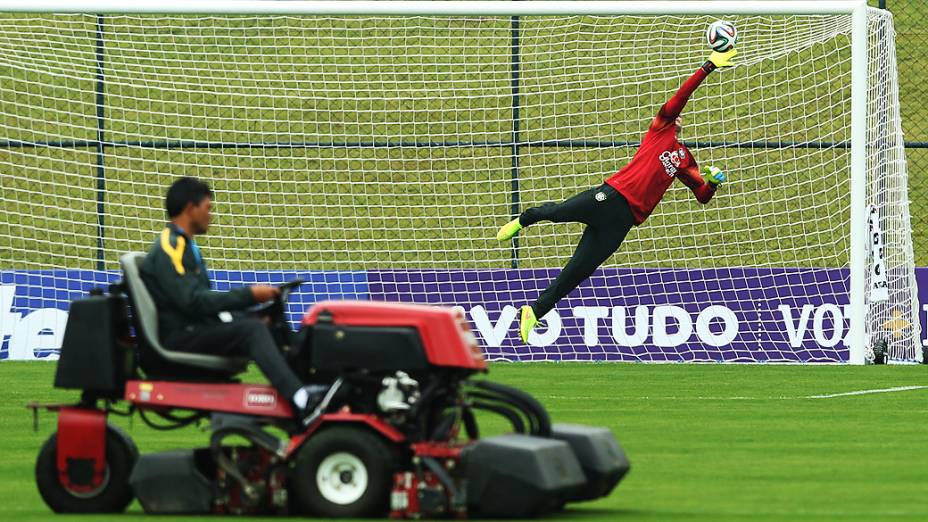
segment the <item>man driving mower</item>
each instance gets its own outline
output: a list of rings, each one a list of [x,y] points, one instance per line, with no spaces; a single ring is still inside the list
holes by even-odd
[[[242,314],[231,315],[280,296],[280,289],[267,285],[253,285],[222,292],[213,290],[204,259],[193,237],[207,232],[211,218],[212,191],[206,183],[190,176],[176,179],[167,192],[165,205],[170,221],[155,240],[140,268],[140,274],[157,307],[159,320],[159,335],[166,347],[172,350],[222,356],[246,356],[252,359],[280,394],[292,403],[298,422],[309,418],[329,387],[322,385],[304,385],[288,365],[267,326],[260,319]]]

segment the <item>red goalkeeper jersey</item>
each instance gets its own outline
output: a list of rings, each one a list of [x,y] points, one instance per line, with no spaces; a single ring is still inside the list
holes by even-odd
[[[680,113],[691,95],[708,74],[705,68],[699,68],[662,108],[651,124],[632,160],[606,181],[626,198],[637,225],[643,223],[656,207],[675,178],[679,179],[690,188],[701,203],[707,203],[715,192],[714,187],[703,180],[699,173],[697,163],[687,148],[677,140],[675,119]]]

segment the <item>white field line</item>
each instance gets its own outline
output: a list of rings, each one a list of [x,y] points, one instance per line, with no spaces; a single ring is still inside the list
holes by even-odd
[[[914,386],[905,386],[890,388],[865,390],[861,390],[848,392],[822,395],[815,395],[804,397],[810,399],[823,399],[839,397],[861,395],[881,393],[890,393],[924,389],[928,388],[928,386],[918,385]]]
[[[774,400],[791,400],[824,399],[864,395],[884,393],[892,393],[908,391],[928,389],[928,385],[913,385],[888,388],[861,390],[828,394],[800,396],[774,396],[764,397],[742,396],[642,396],[625,398],[633,400],[694,400],[727,401]],[[541,399],[570,400],[595,400],[599,397],[586,396],[546,395],[537,397]]]

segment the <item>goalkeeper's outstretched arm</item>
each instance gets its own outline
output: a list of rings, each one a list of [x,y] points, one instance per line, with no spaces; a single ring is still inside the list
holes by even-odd
[[[727,179],[725,174],[717,167],[712,166],[703,168],[704,179],[700,174],[696,167],[692,167],[682,170],[677,174],[677,178],[688,187],[689,187],[697,199],[701,203],[706,204],[711,200],[717,189]]]
[[[736,53],[735,48],[723,53],[713,52],[708,59],[691,77],[687,79],[677,92],[663,105],[652,122],[650,129],[659,129],[669,125],[673,125],[675,120],[681,113],[692,94],[707,76],[718,67],[727,67],[732,65],[730,60]]]

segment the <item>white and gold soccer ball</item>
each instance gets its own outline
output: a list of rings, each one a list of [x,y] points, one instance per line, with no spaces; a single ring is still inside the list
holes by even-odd
[[[707,42],[711,49],[718,52],[724,52],[730,50],[736,42],[737,32],[733,24],[726,21],[716,21],[711,23],[706,33]]]

